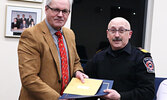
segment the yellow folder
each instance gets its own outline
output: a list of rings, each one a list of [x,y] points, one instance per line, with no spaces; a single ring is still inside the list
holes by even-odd
[[[91,79],[83,79],[86,81],[83,83],[77,78],[72,78],[72,79],[68,85],[63,93],[71,94],[80,95],[95,95],[100,87],[102,83],[103,80]]]

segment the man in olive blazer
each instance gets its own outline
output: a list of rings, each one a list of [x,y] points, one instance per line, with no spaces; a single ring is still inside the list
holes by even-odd
[[[68,61],[69,75],[70,79],[71,79],[73,75],[80,79],[83,83],[83,79],[88,77],[83,73],[82,72],[83,70],[80,63],[80,59],[77,53],[75,41],[75,36],[72,30],[64,27],[60,27],[58,26],[63,26],[66,21],[67,20],[62,18],[67,18],[61,13],[56,12],[57,14],[47,7],[45,8],[47,15],[46,19],[41,22],[33,27],[29,28],[26,29],[21,35],[18,48],[19,66],[20,75],[21,79],[22,86],[19,98],[19,100],[57,100],[60,96],[62,82],[62,78],[60,62],[59,58],[58,49],[56,45],[47,23],[45,22],[48,22],[51,26],[52,27],[57,30],[62,30],[63,35],[66,42],[68,53]],[[66,9],[70,7],[65,5],[70,4],[65,0],[52,0],[51,2],[47,0],[48,4],[53,7],[58,9]],[[53,17],[53,19],[55,22],[50,21]],[[51,15],[55,15],[50,17],[47,17]]]

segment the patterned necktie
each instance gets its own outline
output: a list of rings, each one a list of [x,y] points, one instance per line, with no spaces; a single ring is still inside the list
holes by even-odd
[[[62,95],[65,88],[67,86],[69,77],[68,74],[69,73],[68,70],[67,55],[65,47],[63,41],[63,37],[60,31],[59,31],[55,33],[58,38],[58,44],[61,60],[61,66],[62,76],[62,80],[61,95]]]

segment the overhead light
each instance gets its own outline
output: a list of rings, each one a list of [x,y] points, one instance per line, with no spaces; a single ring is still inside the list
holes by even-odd
[[[137,15],[136,14],[134,11],[133,15]]]

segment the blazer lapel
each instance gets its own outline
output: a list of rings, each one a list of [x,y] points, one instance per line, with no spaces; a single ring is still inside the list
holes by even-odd
[[[59,61],[57,47],[55,45],[53,38],[44,20],[42,23],[42,30],[44,34],[44,37],[46,41],[47,42],[50,49],[53,57],[56,63],[56,67],[60,80],[61,78],[60,66],[60,62]]]

